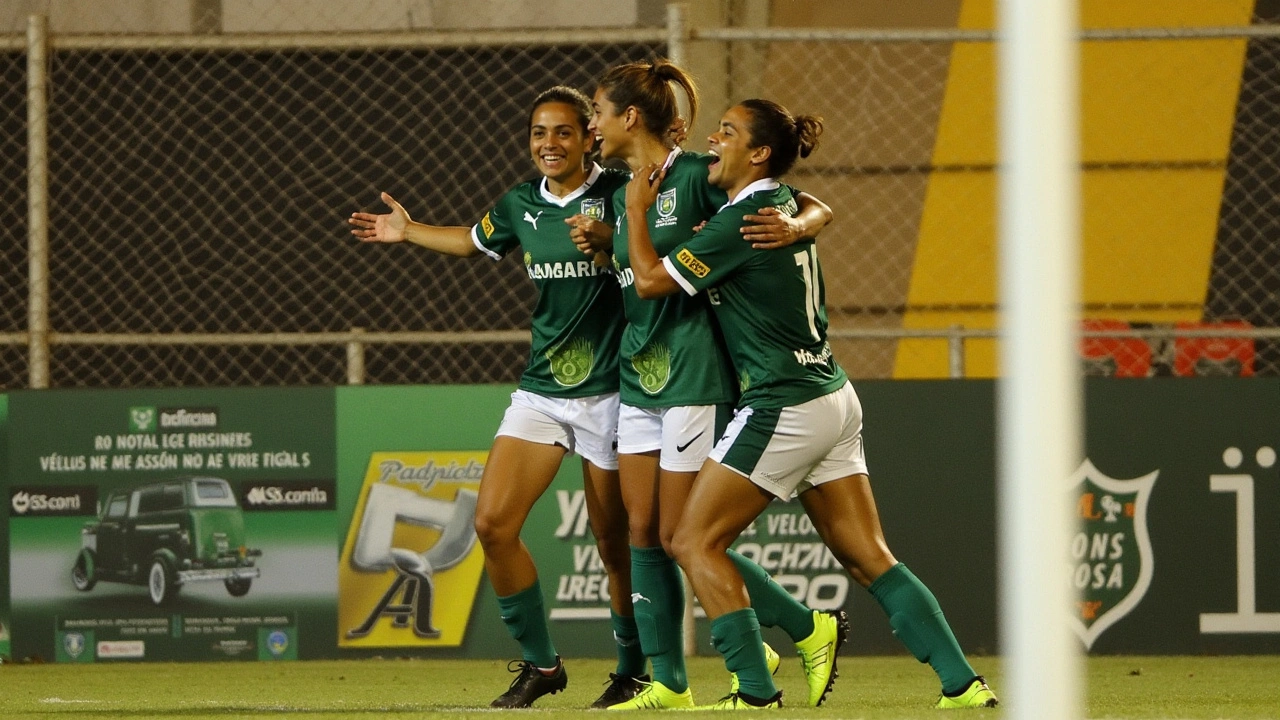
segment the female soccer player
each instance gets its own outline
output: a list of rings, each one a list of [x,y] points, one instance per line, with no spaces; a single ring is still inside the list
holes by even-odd
[[[784,501],[797,494],[820,536],[855,581],[868,589],[887,614],[893,630],[915,657],[931,664],[943,683],[938,708],[994,706],[998,700],[966,660],[932,593],[890,553],[881,529],[863,454],[861,405],[845,373],[834,360],[828,342],[823,280],[812,240],[781,250],[745,251],[738,236],[744,216],[771,206],[793,214],[797,205],[790,189],[775,181],[815,148],[823,124],[811,115],[795,118],[771,100],[747,100],[726,112],[711,139],[710,181],[733,198],[696,236],[672,250],[656,249],[642,220],[660,196],[665,178],[657,163],[642,167],[626,189],[626,220],[632,229],[628,241],[636,293],[647,298],[715,292],[713,307],[743,391],[734,418],[697,477],[673,541],[676,556],[712,622],[712,641],[739,679],[739,689],[716,704],[717,709],[775,707],[782,705],[760,648],[759,623],[740,572],[724,551],[775,497]]]
[[[511,687],[491,704],[496,707],[526,707],[544,695],[566,688],[567,674],[550,638],[536,567],[519,534],[535,502],[547,490],[565,456],[573,451],[582,456],[585,493],[591,527],[608,576],[618,664],[611,683],[594,705],[602,708],[632,698],[641,688],[645,665],[631,608],[630,569],[624,511],[620,496],[615,445],[618,410],[618,343],[622,331],[621,300],[611,269],[585,258],[569,240],[570,225],[613,220],[612,194],[626,182],[626,174],[605,170],[586,159],[594,140],[587,130],[592,111],[589,99],[577,90],[558,85],[536,97],[529,117],[529,151],[543,178],[515,186],[473,227],[437,227],[411,221],[404,208],[384,192],[381,197],[393,212],[380,215],[356,212],[349,221],[357,238],[372,242],[409,241],[444,254],[467,257],[483,253],[496,260],[518,247],[523,250],[524,265],[540,294],[532,314],[532,338],[530,359],[495,438],[480,485],[475,527],[484,552],[486,573],[498,597],[502,619],[523,650]]]
[[[652,663],[653,681],[639,696],[609,709],[685,708],[694,706],[684,666],[682,630],[684,587],[670,550],[670,542],[693,481],[725,423],[738,389],[704,298],[675,295],[656,301],[641,300],[634,286],[626,236],[638,226],[661,249],[668,250],[692,237],[694,227],[712,216],[728,198],[706,181],[710,156],[681,152],[665,135],[678,113],[674,83],[688,96],[691,116],[696,114],[698,95],[694,80],[677,66],[662,60],[616,66],[604,74],[594,95],[595,115],[589,128],[599,138],[602,157],[623,159],[633,171],[662,166],[663,178],[652,185],[658,202],[651,212],[622,217],[625,191],[614,196],[618,219],[614,235],[615,269],[622,288],[627,324],[622,337],[620,366],[619,467],[631,545],[633,604],[642,647]],[[729,555],[751,581],[751,598],[766,624],[782,627],[797,643],[810,684],[812,705],[820,703],[834,679],[835,652],[847,631],[842,615],[813,612],[796,601],[754,564],[733,552]],[[830,209],[809,197],[806,210],[798,215],[801,237],[811,237],[830,220]],[[739,238],[737,242],[748,252],[758,252]]]

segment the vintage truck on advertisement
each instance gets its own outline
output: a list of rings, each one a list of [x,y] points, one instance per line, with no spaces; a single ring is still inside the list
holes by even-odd
[[[97,520],[86,524],[81,532],[82,545],[71,573],[75,589],[88,592],[101,580],[147,586],[151,601],[158,606],[168,603],[184,584],[199,581],[222,581],[230,595],[238,597],[248,594],[253,579],[261,575],[254,562],[262,551],[246,547],[242,511],[227,480],[210,477],[184,477],[111,492],[103,503]]]

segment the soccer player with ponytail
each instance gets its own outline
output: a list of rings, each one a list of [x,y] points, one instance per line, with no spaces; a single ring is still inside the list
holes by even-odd
[[[740,388],[725,355],[705,296],[675,295],[648,301],[636,293],[627,237],[639,229],[663,252],[673,249],[693,236],[695,227],[713,216],[727,199],[723,190],[708,183],[709,155],[685,152],[670,142],[666,132],[677,115],[676,87],[687,96],[691,116],[697,112],[698,94],[695,82],[683,69],[664,60],[614,66],[601,77],[594,95],[595,115],[590,127],[598,138],[602,158],[624,160],[638,179],[646,182],[661,167],[662,178],[652,183],[657,206],[624,217],[625,191],[615,194],[616,225],[613,241],[615,271],[622,288],[626,321],[620,348],[621,402],[619,421],[619,470],[629,526],[633,604],[641,645],[652,663],[653,681],[639,696],[609,708],[615,710],[693,707],[694,701],[687,681],[683,652],[684,586],[672,554],[671,538],[689,503],[692,484],[726,422]],[[831,688],[835,670],[835,653],[847,632],[843,613],[813,612],[795,600],[760,567],[730,550],[725,561],[738,564],[750,581],[751,601],[765,621],[782,628],[795,640],[805,666],[812,704],[817,705]],[[788,223],[794,239],[813,236],[831,220],[830,210],[806,195]],[[756,653],[770,653],[771,666],[777,668],[777,656],[761,645],[758,631]],[[734,240],[747,252],[770,252],[757,250],[740,235]]]
[[[930,663],[943,685],[938,708],[992,707],[998,700],[966,660],[932,592],[890,553],[880,524],[864,456],[861,405],[843,369],[834,360],[828,340],[824,285],[815,244],[809,239],[776,251],[744,249],[739,235],[744,218],[770,206],[790,215],[798,208],[791,190],[776,180],[815,148],[823,126],[819,118],[793,115],[769,100],[747,100],[727,110],[710,140],[709,180],[732,199],[695,237],[671,249],[652,242],[641,220],[659,199],[666,178],[657,163],[639,168],[626,190],[626,219],[634,230],[627,236],[636,292],[642,298],[695,297],[714,292],[713,307],[742,390],[733,419],[698,475],[671,544],[711,622],[712,641],[739,680],[739,688],[712,707],[719,709],[752,709],[781,706],[781,693],[773,683],[760,644],[760,623],[744,572],[724,552],[775,498],[786,502],[797,495],[823,541],[855,581],[867,589],[884,610],[897,637],[918,660]]]

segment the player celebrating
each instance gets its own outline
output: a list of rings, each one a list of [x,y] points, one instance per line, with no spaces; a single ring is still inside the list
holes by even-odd
[[[615,269],[621,284],[627,321],[621,344],[621,405],[619,421],[619,466],[631,545],[633,604],[642,647],[652,663],[653,681],[639,696],[609,709],[692,708],[683,655],[683,583],[671,553],[671,541],[694,479],[726,421],[737,389],[704,298],[679,295],[656,301],[644,301],[636,293],[626,237],[637,226],[662,249],[669,250],[693,235],[693,228],[713,215],[728,198],[706,181],[709,156],[683,152],[668,140],[666,131],[678,114],[674,83],[688,96],[691,116],[697,112],[698,93],[691,77],[676,65],[660,60],[616,66],[604,74],[594,95],[595,114],[590,128],[599,138],[602,157],[623,159],[634,172],[645,166],[661,164],[664,177],[653,185],[658,205],[650,212],[622,217],[625,191],[614,197],[619,219],[614,233]],[[736,553],[729,554],[749,579],[751,598],[765,624],[781,626],[796,642],[805,666],[814,706],[828,693],[835,674],[835,653],[847,632],[843,615],[811,612],[774,583],[762,569]],[[797,237],[811,237],[830,220],[830,210],[810,197],[807,209],[788,227]],[[756,652],[768,652],[775,669],[777,654],[758,646]],[[758,252],[740,239],[736,241],[748,252]]]
[[[349,221],[357,238],[373,242],[409,241],[444,254],[467,257],[483,253],[496,260],[518,247],[523,250],[524,265],[540,294],[532,314],[532,341],[529,361],[496,436],[481,481],[476,518],[477,535],[484,551],[486,573],[498,597],[503,622],[521,647],[522,660],[514,663],[517,675],[508,690],[491,703],[495,707],[529,707],[538,697],[565,689],[568,676],[550,638],[536,567],[519,534],[535,502],[548,489],[565,455],[576,451],[582,458],[585,494],[591,527],[608,576],[613,628],[618,647],[618,667],[595,706],[604,707],[632,698],[647,678],[631,607],[630,567],[623,507],[619,493],[615,444],[618,412],[618,344],[622,329],[620,295],[610,267],[584,258],[569,238],[569,224],[606,223],[600,231],[607,234],[613,211],[609,198],[627,181],[624,173],[605,171],[586,158],[594,141],[586,130],[592,113],[589,99],[579,91],[558,85],[537,96],[529,117],[529,150],[542,178],[511,188],[474,227],[437,227],[411,221],[404,208],[384,192],[381,199],[393,210],[388,214],[354,213]]]
[[[744,217],[768,206],[796,212],[791,190],[775,181],[815,148],[823,124],[813,116],[794,117],[771,100],[747,100],[726,112],[709,143],[715,156],[708,179],[733,199],[692,239],[673,249],[656,251],[643,221],[664,188],[664,175],[656,164],[642,168],[626,188],[626,219],[633,231],[627,236],[635,289],[642,298],[714,293],[713,306],[743,391],[734,418],[698,476],[672,544],[712,624],[712,642],[739,678],[739,688],[714,706],[719,709],[778,707],[782,704],[761,652],[759,626],[741,575],[724,550],[776,498],[786,501],[796,493],[820,536],[852,577],[869,591],[884,610],[897,637],[918,660],[930,663],[943,683],[938,708],[993,707],[998,700],[966,660],[932,593],[890,553],[881,529],[863,455],[861,405],[844,371],[833,359],[828,339],[823,280],[812,240],[782,250],[746,250],[737,236]]]

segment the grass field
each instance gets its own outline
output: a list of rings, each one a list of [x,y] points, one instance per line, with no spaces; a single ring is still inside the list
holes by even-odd
[[[0,719],[203,718],[258,718],[295,714],[310,719],[391,717],[395,719],[493,717],[486,703],[506,689],[509,679],[504,662],[447,660],[364,660],[285,663],[250,663],[50,665],[0,665]],[[1280,718],[1280,656],[1235,656],[1231,657],[1101,657],[1088,660],[1088,718]],[[826,704],[818,709],[803,707],[805,692],[798,661],[786,657],[777,679],[789,704],[771,715],[777,718],[829,718],[860,719],[937,718],[940,712],[930,708],[938,690],[930,670],[905,657],[841,657],[841,677]],[[558,717],[600,717],[600,711],[583,710],[598,695],[613,663],[591,659],[569,661],[570,685],[564,693],[542,699],[531,713]],[[724,693],[728,679],[718,658],[701,657],[690,660],[690,677],[697,701],[708,704]],[[997,660],[975,657],[974,665],[987,675],[998,695],[1002,688]],[[958,711],[965,717],[999,717],[998,710]]]

